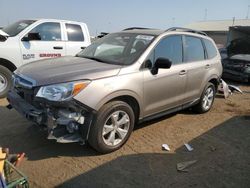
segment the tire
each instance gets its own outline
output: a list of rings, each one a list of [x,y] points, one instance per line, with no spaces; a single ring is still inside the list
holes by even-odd
[[[134,127],[135,119],[135,115],[133,110],[130,105],[122,101],[113,101],[106,104],[101,108],[97,114],[96,122],[92,126],[89,135],[88,141],[91,146],[96,150],[101,153],[108,153],[119,149],[122,145],[126,143],[132,132]],[[124,121],[119,123],[122,117]]]
[[[6,97],[8,92],[11,87],[12,83],[11,79],[12,77],[12,72],[8,69],[5,67],[0,65],[0,98],[2,98]]]
[[[212,107],[214,100],[216,92],[214,84],[213,84],[209,82],[206,86],[201,96],[199,103],[195,106],[193,107],[194,111],[201,114],[204,113],[209,112]]]

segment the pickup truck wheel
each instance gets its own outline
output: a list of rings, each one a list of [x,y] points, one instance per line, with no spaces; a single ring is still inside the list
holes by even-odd
[[[93,148],[99,152],[104,153],[108,153],[116,150],[120,148],[128,139],[134,127],[135,120],[135,116],[132,108],[126,103],[122,101],[113,101],[103,106],[97,114],[97,118],[94,125],[91,128],[88,141]]]
[[[215,93],[215,88],[214,84],[213,84],[209,82],[206,86],[204,90],[200,99],[200,101],[195,107],[194,105],[194,110],[199,113],[205,113],[209,111],[212,107],[214,101],[215,95],[216,91]]]
[[[7,68],[0,65],[0,98],[2,98],[6,97],[7,94],[9,89],[11,88],[11,82],[12,72],[8,69]]]

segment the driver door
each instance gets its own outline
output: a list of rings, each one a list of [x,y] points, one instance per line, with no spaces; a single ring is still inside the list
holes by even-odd
[[[23,63],[28,63],[34,61],[43,59],[48,58],[53,58],[60,57],[65,55],[65,41],[62,40],[62,33],[61,24],[58,22],[46,22],[40,24],[30,31],[29,33],[38,33],[40,37],[40,39],[28,39],[28,41],[24,41],[21,39],[20,43],[22,55]],[[28,38],[28,34],[24,37]]]
[[[172,62],[172,66],[168,69],[159,69],[157,74],[154,76],[149,68],[145,68],[143,72],[144,76],[144,117],[151,115],[173,108],[182,105],[185,97],[185,91],[187,79],[185,68],[183,66],[182,35],[172,35],[162,39],[151,53],[148,59],[154,67],[154,62],[159,58],[164,58],[168,59]]]

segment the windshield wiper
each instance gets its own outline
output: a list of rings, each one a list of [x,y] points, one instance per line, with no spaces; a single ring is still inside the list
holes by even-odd
[[[95,57],[83,56],[76,55],[76,57],[86,58],[89,59],[93,60],[104,63],[111,64],[111,62]]]

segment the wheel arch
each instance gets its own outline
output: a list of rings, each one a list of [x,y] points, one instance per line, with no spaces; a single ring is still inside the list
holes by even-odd
[[[135,113],[136,121],[137,122],[141,116],[141,114],[142,104],[139,98],[135,93],[126,91],[124,91],[122,92],[114,93],[108,96],[101,100],[102,102],[98,104],[97,109],[98,110],[104,105],[112,101],[119,100],[128,103],[130,105],[134,112]]]
[[[214,74],[208,77],[208,78],[203,81],[202,86],[204,87],[201,87],[199,96],[201,97],[202,94],[206,86],[209,82],[215,85],[216,90],[217,92],[217,88],[219,85],[220,79],[221,78],[217,76],[219,75]]]
[[[17,68],[12,62],[6,59],[2,58],[0,58],[0,65],[6,67],[7,68],[12,72],[14,72]]]
[[[214,84],[216,92],[217,92],[218,86],[219,86],[220,80],[218,77],[214,77],[210,78],[208,82],[212,83],[213,84]]]

